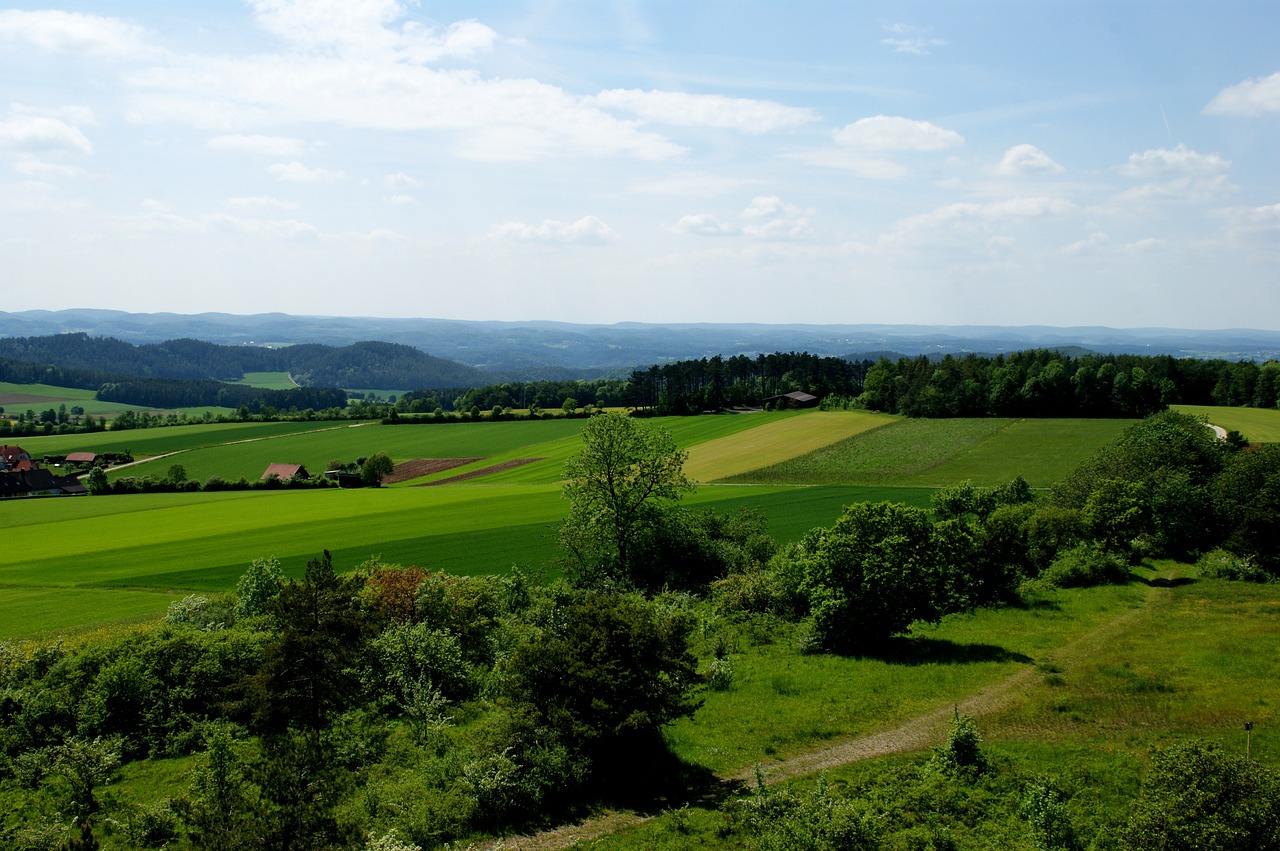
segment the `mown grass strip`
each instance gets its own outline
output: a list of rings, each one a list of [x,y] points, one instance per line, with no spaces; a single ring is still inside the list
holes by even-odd
[[[898,417],[864,412],[832,412],[810,411],[803,415],[780,418],[767,414],[739,415],[749,420],[757,418],[758,424],[753,427],[690,446],[684,473],[693,481],[707,482],[726,478],[801,456],[851,437],[896,421]]]

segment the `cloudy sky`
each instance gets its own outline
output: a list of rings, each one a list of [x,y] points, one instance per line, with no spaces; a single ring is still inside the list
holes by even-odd
[[[981,2],[719,2],[259,0],[192,3],[116,0],[0,7],[0,272],[5,310],[92,307],[186,313],[208,311],[577,321],[1019,324],[1280,328],[1280,2],[1220,2]]]

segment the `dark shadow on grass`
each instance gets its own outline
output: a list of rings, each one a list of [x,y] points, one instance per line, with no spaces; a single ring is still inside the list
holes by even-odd
[[[1033,660],[1024,654],[987,644],[961,644],[947,640],[918,637],[891,637],[873,648],[864,648],[860,651],[845,655],[875,659],[898,665],[951,664],[968,664],[986,662],[1008,662],[1029,663]]]
[[[1194,577],[1177,577],[1173,578],[1157,577],[1152,577],[1154,578],[1141,580],[1150,587],[1165,588],[1177,588],[1196,583],[1198,580]]]
[[[1007,607],[1027,611],[1060,611],[1062,607],[1058,601],[1046,599],[1026,599],[1019,597],[1008,600],[1003,604]]]

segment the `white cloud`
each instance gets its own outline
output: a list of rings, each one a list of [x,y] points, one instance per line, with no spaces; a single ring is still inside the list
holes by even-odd
[[[309,168],[301,163],[295,161],[285,164],[276,164],[268,167],[267,171],[283,181],[301,183],[335,182],[343,179],[347,176],[343,172]]]
[[[261,135],[227,134],[213,137],[206,144],[210,149],[248,152],[277,157],[296,156],[305,152],[308,146],[301,140],[295,138]]]
[[[724,128],[755,135],[817,121],[819,116],[812,109],[792,107],[770,101],[712,95],[702,95],[677,92],[628,89],[612,89],[603,91],[588,101],[604,108],[629,112],[647,121],[679,126]]]
[[[272,196],[240,196],[226,199],[223,203],[227,207],[240,209],[247,208],[259,208],[289,210],[296,209],[299,205],[294,202],[287,202]]]
[[[416,203],[416,199],[412,196],[404,194],[395,194],[384,198],[388,203],[404,205]]]
[[[53,10],[27,11],[11,10],[0,10],[0,42],[24,42],[44,50],[64,53],[135,56],[148,51],[144,42],[144,30],[136,25],[116,18]]]
[[[1224,231],[1233,241],[1250,243],[1272,254],[1280,253],[1280,203],[1247,208],[1235,208],[1223,211],[1219,214],[1225,219]]]
[[[25,158],[15,161],[12,165],[13,169],[22,175],[32,178],[56,178],[71,179],[83,176],[87,173],[82,168],[45,162],[34,158]]]
[[[448,58],[465,58],[490,49],[497,36],[493,30],[472,20],[458,22],[442,30],[411,21],[394,26],[408,14],[405,5],[395,0],[250,0],[257,21],[267,30],[300,49],[346,56],[388,54],[404,61],[421,64]]]
[[[586,216],[576,221],[569,223],[549,219],[536,226],[518,222],[509,222],[493,227],[488,234],[491,239],[536,242],[594,244],[603,244],[613,241],[616,237],[615,232],[606,224],[595,216]]]
[[[855,151],[839,148],[827,148],[790,153],[785,156],[814,165],[845,170],[866,178],[890,180],[902,178],[910,174],[910,170],[904,165],[883,157],[870,157]]]
[[[692,214],[683,216],[673,225],[666,227],[670,232],[682,235],[686,234],[710,236],[720,236],[738,233],[739,229],[735,224],[723,221],[711,214]]]
[[[403,172],[395,172],[397,173],[385,175],[383,179],[383,183],[387,188],[396,189],[419,189],[424,185],[421,181]]]
[[[954,131],[945,129],[931,123],[898,116],[877,115],[859,120],[835,131],[834,138],[838,143],[867,151],[937,151],[959,146],[965,142],[963,136]]]
[[[666,229],[673,233],[685,235],[713,236],[740,235],[767,241],[805,239],[813,233],[811,222],[813,211],[803,209],[796,205],[783,202],[780,197],[771,195],[754,197],[740,214],[741,222],[737,223],[723,220],[712,214],[693,214],[684,216]]]
[[[1217,154],[1201,154],[1180,145],[1173,149],[1153,149],[1131,155],[1127,163],[1119,169],[1120,173],[1132,177],[1149,177],[1175,175],[1205,175],[1225,172],[1232,164]]]
[[[1010,148],[1004,155],[995,169],[996,174],[1011,176],[1017,176],[1033,174],[1059,173],[1063,171],[1063,167],[1034,145],[1022,144]]]
[[[1267,77],[1249,79],[1229,87],[1218,93],[1204,110],[1207,114],[1220,115],[1257,116],[1265,113],[1280,112],[1280,72],[1276,72]]]
[[[87,155],[92,154],[92,146],[89,140],[79,129],[56,118],[46,116],[11,114],[7,120],[0,121],[0,150],[35,151],[62,151]]]
[[[657,180],[649,181],[635,185],[632,190],[635,194],[707,197],[722,195],[738,189],[755,181],[703,172],[680,172]]]
[[[894,230],[881,240],[890,243],[900,241],[912,235],[949,228],[975,224],[984,226],[995,223],[1015,223],[1020,221],[1066,215],[1076,210],[1076,206],[1068,200],[1046,196],[1027,196],[983,203],[971,202],[960,202],[942,206],[928,212],[908,217],[898,222]]]

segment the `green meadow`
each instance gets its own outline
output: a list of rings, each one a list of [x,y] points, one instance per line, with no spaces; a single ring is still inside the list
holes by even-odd
[[[1204,418],[1207,422],[1225,429],[1238,431],[1247,439],[1253,442],[1271,443],[1280,442],[1280,410],[1271,409],[1219,407],[1183,405],[1173,405],[1174,409],[1193,416]]]
[[[95,391],[38,384],[18,384],[0,381],[0,405],[9,415],[30,410],[39,413],[65,404],[68,409],[77,406],[84,408],[86,414],[111,416],[127,410],[142,411],[147,409],[137,406],[111,402],[103,402],[95,399]]]
[[[240,381],[233,383],[271,390],[283,390],[292,389],[299,386],[292,379],[291,375],[287,372],[252,372],[244,374]]]
[[[330,549],[338,565],[351,567],[371,557],[458,573],[491,573],[519,564],[536,572],[555,574],[555,529],[565,510],[559,483],[564,460],[579,448],[582,419],[385,426],[375,423],[226,423],[23,439],[23,446],[37,456],[79,450],[130,451],[142,461],[112,474],[164,476],[172,465],[181,463],[190,478],[257,479],[270,462],[301,463],[317,474],[332,459],[350,460],[382,450],[398,462],[421,458],[477,458],[481,461],[377,490],[325,490],[160,494],[16,501],[4,505],[7,541],[0,560],[0,637],[64,630],[158,614],[178,595],[229,590],[253,558],[275,556],[293,576],[322,549]],[[1126,425],[1124,421],[1064,420],[910,420],[860,412],[789,412],[659,419],[689,453],[688,469],[704,482],[684,500],[691,508],[761,509],[777,539],[793,541],[812,528],[832,524],[845,505],[860,501],[893,500],[927,508],[935,487],[967,479],[981,485],[1003,484],[1020,473],[1034,486],[1048,486]],[[510,461],[541,459],[448,485],[418,487]],[[28,605],[31,595],[61,605]]]

